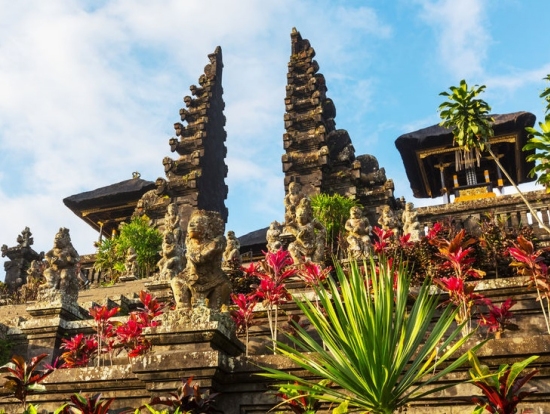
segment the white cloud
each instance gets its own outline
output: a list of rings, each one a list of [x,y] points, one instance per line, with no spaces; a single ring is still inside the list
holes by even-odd
[[[490,36],[486,29],[486,3],[476,0],[418,0],[422,7],[421,17],[434,28],[440,63],[457,79],[483,75],[483,66],[491,40]]]

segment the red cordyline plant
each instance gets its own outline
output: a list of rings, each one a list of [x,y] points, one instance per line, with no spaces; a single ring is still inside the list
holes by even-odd
[[[548,248],[544,249],[535,250],[533,243],[520,235],[517,239],[517,243],[514,243],[514,246],[509,248],[508,251],[513,260],[509,265],[516,268],[517,274],[529,277],[529,287],[535,287],[537,291],[537,300],[540,302],[548,333],[550,333],[550,278],[548,270],[548,266],[544,263],[544,258],[543,254],[548,251]],[[544,303],[546,300],[546,306]]]
[[[26,401],[29,394],[37,392],[44,392],[46,389],[44,385],[40,384],[45,378],[53,372],[53,369],[49,368],[42,370],[37,369],[41,361],[49,355],[44,353],[34,357],[28,362],[22,357],[18,355],[14,355],[8,363],[0,367],[0,372],[9,373],[3,378],[6,380],[2,387],[9,391],[11,396],[20,401],[26,411]]]
[[[469,361],[472,367],[469,371],[472,383],[482,390],[483,396],[473,396],[468,400],[478,405],[473,414],[482,414],[485,410],[491,413],[504,414],[512,414],[517,412],[517,405],[528,396],[536,392],[536,387],[525,389],[526,385],[539,370],[535,369],[520,377],[521,374],[531,362],[540,357],[532,356],[522,361],[514,363],[511,367],[507,364],[499,367],[496,373],[491,373],[488,366],[481,364],[474,352],[468,352]]]
[[[108,414],[110,406],[116,398],[102,398],[102,394],[98,393],[91,396],[86,396],[79,393],[75,393],[70,398],[70,402],[66,404],[62,411],[59,413],[68,414]]]
[[[111,318],[117,315],[120,310],[119,306],[110,309],[105,305],[101,306],[95,306],[89,309],[89,314],[93,318],[95,325],[97,345],[97,353],[100,355],[107,353],[112,363],[112,356],[115,348],[116,336],[116,330],[121,324],[121,322],[111,320]],[[97,358],[97,366],[99,366],[100,358]]]
[[[477,241],[473,238],[469,238],[465,239],[465,231],[463,228],[452,240],[448,240],[436,234],[429,239],[429,243],[437,247],[439,252],[437,256],[443,259],[443,261],[439,268],[445,272],[450,272],[451,277],[444,277],[433,279],[438,286],[449,294],[449,301],[457,306],[459,310],[455,317],[458,324],[464,324],[464,334],[470,333],[472,329],[471,324],[471,316],[474,305],[480,304],[483,299],[483,295],[473,294],[476,285],[464,283],[468,277],[480,278],[484,276],[485,272],[474,268],[475,259],[469,256],[473,251],[472,245]]]
[[[386,253],[391,246],[392,238],[394,234],[392,230],[385,230],[376,226],[373,229],[373,233],[375,234],[376,238],[373,244],[374,252],[377,254]]]
[[[231,298],[236,308],[231,310],[231,316],[236,325],[238,332],[245,332],[245,345],[246,347],[245,354],[248,358],[249,352],[249,328],[253,325],[254,309],[257,303],[257,297],[253,294],[246,295],[242,293],[238,294],[231,294]]]
[[[108,353],[111,360],[115,351],[126,350],[128,357],[131,358],[142,355],[150,349],[151,345],[143,336],[143,329],[149,327],[156,327],[161,323],[153,319],[162,314],[165,305],[159,302],[147,292],[143,291],[139,294],[141,305],[136,311],[131,312],[126,323],[112,320],[118,313],[120,308],[114,308],[110,309],[106,306],[97,306],[90,309],[90,314],[94,319],[95,334],[86,336],[81,333],[69,339],[64,339],[61,348],[66,350],[61,356],[64,361],[63,367],[71,368],[88,366],[90,362],[97,358],[97,364],[99,365],[100,356]]]
[[[494,333],[495,338],[499,338],[505,329],[517,329],[516,325],[510,322],[513,317],[513,313],[509,309],[517,303],[509,297],[499,306],[492,303],[489,299],[485,299],[487,305],[489,309],[489,314],[480,316],[480,326],[484,326],[488,327],[488,333]]]
[[[254,276],[259,279],[259,283],[253,295],[260,300],[267,311],[268,321],[272,338],[273,349],[275,353],[277,336],[278,310],[279,305],[288,301],[291,297],[286,288],[286,283],[288,279],[296,275],[298,270],[293,265],[293,261],[289,252],[279,249],[278,251],[265,253],[265,259],[261,261],[256,265],[252,265],[247,268],[242,268],[248,276]]]

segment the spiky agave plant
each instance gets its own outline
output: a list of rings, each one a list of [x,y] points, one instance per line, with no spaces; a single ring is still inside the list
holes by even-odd
[[[449,362],[470,336],[460,337],[461,326],[451,328],[457,310],[447,307],[436,317],[439,297],[431,293],[428,280],[421,287],[411,307],[409,300],[409,271],[403,266],[390,259],[382,259],[377,263],[372,260],[362,266],[352,262],[348,276],[340,267],[336,267],[336,279],[330,279],[325,287],[321,284],[315,287],[320,306],[307,299],[297,304],[315,329],[324,346],[319,343],[302,327],[296,325],[297,335],[289,337],[296,347],[279,343],[277,350],[316,378],[326,379],[335,386],[322,386],[317,381],[299,377],[290,373],[264,367],[266,373],[260,374],[278,381],[275,387],[283,387],[306,393],[315,392],[316,398],[354,409],[377,413],[391,413],[411,402],[449,387],[454,384],[433,384],[468,360],[468,355],[464,354]]]

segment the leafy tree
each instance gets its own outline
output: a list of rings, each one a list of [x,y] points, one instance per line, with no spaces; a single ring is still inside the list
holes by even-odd
[[[547,87],[539,96],[547,102],[546,113],[544,122],[539,122],[540,132],[533,128],[527,126],[526,131],[530,134],[530,138],[526,145],[523,147],[523,151],[537,150],[535,154],[527,155],[527,162],[535,162],[536,164],[529,173],[529,176],[534,177],[538,176],[536,183],[546,186],[546,191],[550,193],[550,166],[546,163],[550,162],[550,87]],[[550,74],[545,79],[550,81]]]
[[[441,92],[440,96],[444,96],[448,99],[440,104],[438,109],[442,120],[439,125],[452,130],[454,142],[462,150],[457,152],[457,168],[465,167],[472,168],[476,159],[479,165],[480,153],[486,150],[502,172],[515,189],[529,210],[532,216],[540,226],[550,233],[550,228],[544,224],[509,174],[504,168],[492,150],[488,139],[493,136],[492,119],[489,114],[491,107],[484,101],[476,97],[485,91],[485,85],[469,87],[465,80],[460,80],[460,86],[450,86],[450,92]]]
[[[311,334],[299,325],[295,325],[296,335],[288,337],[294,346],[278,343],[278,352],[292,360],[300,368],[309,372],[305,379],[287,372],[265,367],[263,376],[280,381],[276,386],[279,390],[283,386],[287,395],[291,395],[293,390],[304,395],[315,395],[320,400],[340,404],[340,411],[345,408],[363,410],[373,413],[391,413],[415,400],[454,385],[449,383],[434,384],[440,379],[467,361],[467,354],[463,354],[453,361],[449,361],[470,336],[460,337],[461,325],[451,329],[456,311],[449,307],[443,309],[441,315],[435,316],[440,298],[431,294],[429,280],[422,285],[412,306],[408,309],[410,272],[390,259],[382,258],[378,264],[373,261],[363,267],[351,262],[349,274],[345,274],[341,267],[336,268],[337,280],[329,279],[327,285],[319,284],[314,289],[319,298],[320,306],[308,299],[296,302],[320,338],[323,344],[317,342]],[[327,380],[335,386],[310,380],[311,376]]]
[[[331,247],[331,252],[338,252],[340,247],[338,242],[342,237],[346,221],[349,217],[351,207],[358,205],[357,201],[347,197],[337,194],[330,195],[321,193],[311,197],[311,203],[315,218],[326,228],[327,245]]]
[[[145,216],[133,218],[130,223],[123,223],[120,228],[120,233],[110,238],[106,238],[99,244],[95,264],[95,268],[99,270],[110,272],[112,277],[125,271],[125,259],[127,251],[131,247],[135,250],[136,254],[137,269],[139,278],[148,276],[156,264],[158,259],[158,252],[160,251],[162,243],[162,235],[158,230],[150,226],[148,218]]]

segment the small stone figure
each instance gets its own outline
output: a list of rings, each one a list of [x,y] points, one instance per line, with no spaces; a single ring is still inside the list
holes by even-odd
[[[38,302],[61,300],[62,303],[75,304],[78,298],[78,281],[77,268],[80,258],[73,246],[70,238],[69,229],[64,228],[60,228],[59,232],[55,235],[53,248],[45,254],[46,268],[43,273],[45,280],[45,284],[41,285],[38,297]]]
[[[128,276],[135,276],[137,272],[137,255],[134,248],[130,246],[127,250],[125,258],[125,275]]]
[[[348,255],[353,258],[358,259],[362,259],[366,258],[370,255],[371,243],[370,235],[372,230],[368,218],[362,216],[362,212],[360,208],[355,206],[350,209],[350,217],[345,224],[345,228],[348,232],[347,240],[348,246]]]
[[[301,192],[301,185],[297,182],[290,182],[288,189],[288,194],[284,197],[285,215],[285,226],[292,226],[296,219],[296,211],[297,207],[304,196]]]
[[[229,280],[221,268],[222,256],[226,246],[226,241],[223,235],[224,223],[219,213],[201,210],[194,210],[190,217],[187,230],[186,243],[186,255],[187,263],[184,271],[172,280],[172,288],[177,308],[188,310],[203,303],[214,311],[229,303],[231,288]]]
[[[267,231],[266,235],[267,247],[269,252],[274,253],[278,251],[282,247],[282,243],[280,237],[282,231],[281,226],[277,221],[273,221],[270,225]]]
[[[303,197],[296,209],[296,220],[292,226],[288,227],[289,231],[294,235],[295,240],[288,245],[288,250],[296,265],[309,260],[318,263],[322,261],[324,253],[326,230],[322,224],[313,217],[313,211],[308,197]]]
[[[164,232],[169,231],[174,235],[174,239],[176,243],[180,246],[184,245],[183,233],[180,222],[180,216],[179,216],[176,204],[173,203],[168,205],[167,210],[164,219]]]
[[[419,241],[421,236],[420,223],[418,219],[418,214],[414,207],[413,203],[407,202],[405,206],[402,216],[403,228],[403,235],[410,234],[410,241]]]
[[[157,265],[159,269],[159,279],[165,281],[169,281],[178,275],[184,268],[182,259],[183,253],[181,247],[177,244],[173,233],[169,231],[165,231],[163,235],[162,250],[162,256]]]
[[[242,259],[240,253],[240,242],[236,237],[234,231],[228,231],[226,238],[226,246],[225,250],[223,254],[223,268],[231,270],[235,269],[239,269],[242,263]]]
[[[394,236],[399,236],[399,220],[388,205],[383,206],[382,213],[379,218],[378,222],[383,230],[388,231],[393,231]]]

